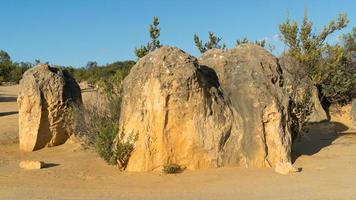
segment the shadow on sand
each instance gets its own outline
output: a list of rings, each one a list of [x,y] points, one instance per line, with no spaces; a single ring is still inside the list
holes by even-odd
[[[51,163],[45,163],[43,167],[41,168],[49,168],[58,166],[61,164]]]
[[[310,123],[306,125],[308,132],[301,137],[295,140],[292,146],[292,161],[293,163],[297,160],[299,156],[306,155],[312,155],[318,153],[322,149],[326,147],[332,145],[333,141],[342,136],[347,135],[356,135],[356,132],[347,132],[348,127],[341,123],[337,122],[331,122],[325,121],[327,122],[314,123]]]
[[[14,114],[18,114],[18,111],[12,111],[8,112],[0,112],[0,117]]]
[[[17,97],[10,97],[4,96],[0,96],[0,102],[16,102],[17,101]]]

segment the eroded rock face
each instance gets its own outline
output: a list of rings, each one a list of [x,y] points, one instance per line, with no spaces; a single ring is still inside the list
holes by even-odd
[[[314,86],[312,82],[304,70],[302,65],[298,61],[293,58],[289,56],[282,56],[279,60],[280,65],[283,71],[283,75],[285,82],[285,86],[289,94],[296,91],[298,95],[297,94],[296,98],[302,98],[308,88],[311,95],[312,110],[308,120],[310,122],[320,122],[328,120],[328,116],[321,104],[319,97],[318,89]],[[296,84],[298,86],[292,86]],[[297,101],[299,99],[293,99]]]
[[[237,146],[242,155],[243,161],[242,163],[248,167],[272,167],[281,173],[287,173],[295,170],[291,164],[291,132],[288,123],[289,117],[288,113],[289,97],[283,87],[284,82],[281,69],[278,62],[277,58],[262,48],[256,45],[244,44],[234,49],[228,50],[213,49],[203,54],[199,60],[199,64],[215,70],[219,78],[224,95],[230,100],[234,111],[234,122],[238,128],[237,133],[237,137],[231,137],[227,142],[227,146],[232,147]],[[234,151],[227,148],[223,151]]]
[[[54,146],[62,144],[68,139],[71,134],[69,131],[69,127],[71,124],[67,121],[69,114],[68,110],[69,106],[80,106],[82,102],[81,97],[81,92],[79,86],[69,74],[58,69],[45,64],[42,64],[30,69],[24,73],[23,77],[20,82],[18,99],[19,111],[19,131],[20,149],[27,151],[32,151],[40,149],[46,146]]]
[[[198,63],[197,59],[176,48],[170,47],[162,47],[139,60],[125,79],[123,85],[123,98],[118,138],[122,140],[129,138],[136,138],[131,156],[127,164],[126,171],[147,171],[161,169],[165,165],[174,164],[191,169],[236,165],[250,167],[274,167],[281,173],[287,173],[294,169],[291,164],[290,152],[291,148],[291,136],[288,126],[288,99],[283,89],[283,81],[277,59],[263,49],[250,45],[227,51],[219,50],[210,50],[202,56]]]
[[[222,156],[223,150],[233,128],[233,116],[227,102],[219,88],[219,83],[214,74],[199,67],[197,59],[176,48],[170,47],[162,47],[138,61],[124,81],[122,109],[121,114],[119,136],[136,137],[134,149],[128,162],[126,170],[131,171],[147,171],[159,169],[168,164],[177,164],[192,169],[200,168],[217,167],[223,165]]]

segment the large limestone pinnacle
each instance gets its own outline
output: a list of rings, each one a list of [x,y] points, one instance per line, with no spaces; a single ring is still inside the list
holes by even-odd
[[[177,164],[188,169],[208,168],[226,166],[263,167],[272,167],[281,173],[287,173],[294,170],[290,159],[291,143],[291,135],[288,125],[288,95],[284,92],[282,75],[276,58],[264,50],[253,46],[248,46],[227,51],[221,50],[210,50],[198,60],[179,49],[172,47],[162,47],[139,60],[125,79],[123,83],[123,97],[118,137],[122,141],[128,141],[128,137],[136,139],[131,141],[134,147],[126,167],[127,171],[145,171],[158,170],[168,164]]]
[[[25,72],[20,82],[19,87],[18,103],[19,107],[19,131],[20,149],[26,151],[32,151],[40,149],[47,146],[49,147],[62,144],[68,139],[71,134],[70,129],[69,112],[68,108],[71,106],[79,106],[82,104],[81,93],[79,86],[71,76],[65,72],[56,68],[51,67],[46,64],[41,64]]]

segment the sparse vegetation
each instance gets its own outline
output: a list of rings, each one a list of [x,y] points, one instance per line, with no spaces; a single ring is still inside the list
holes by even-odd
[[[106,103],[102,104],[93,104],[84,106],[82,109],[74,111],[75,116],[78,118],[77,123],[75,126],[77,135],[82,138],[89,146],[93,146],[100,157],[102,157],[108,164],[113,165],[117,165],[121,168],[124,168],[129,157],[130,152],[133,150],[132,140],[128,139],[128,140],[124,142],[120,141],[115,141],[118,134],[118,125],[120,113],[121,101],[121,97],[113,92],[109,94],[103,94],[106,99]]]
[[[141,47],[135,49],[135,55],[136,55],[138,59],[143,57],[149,53],[149,52],[153,51],[158,48],[160,48],[161,44],[158,38],[159,38],[160,34],[160,28],[158,28],[159,22],[160,24],[158,17],[154,17],[153,20],[152,24],[150,25],[149,30],[151,41],[149,42],[145,45],[141,45]]]
[[[101,100],[91,104],[86,104],[82,109],[75,111],[76,117],[80,118],[76,127],[79,136],[85,139],[88,145],[93,146],[100,157],[102,157],[109,165],[117,165],[121,168],[125,168],[129,155],[133,148],[131,139],[124,142],[115,140],[118,134],[118,124],[120,116],[121,102],[121,82],[128,74],[134,62],[126,61],[128,62],[119,62],[102,67],[98,67],[97,64],[88,64],[86,73],[89,75],[84,78],[94,78],[90,80],[96,84],[99,88],[99,94]]]
[[[297,92],[293,92],[291,96],[290,107],[291,123],[292,137],[292,141],[294,141],[297,137],[302,135],[306,131],[304,130],[305,126],[305,125],[308,120],[308,118],[312,112],[313,104],[311,101],[311,88],[307,87],[303,92],[303,94],[298,99],[297,95],[301,95]]]
[[[226,45],[221,43],[222,38],[221,38],[217,36],[212,32],[209,32],[208,35],[208,41],[205,43],[199,38],[197,34],[194,34],[194,41],[196,46],[200,52],[201,53],[203,53],[210,49],[216,48],[219,49],[225,49],[226,47]]]
[[[247,39],[247,37],[242,38],[244,39],[237,39],[236,42],[236,46],[243,44],[254,44],[258,45],[262,47],[265,47],[267,43],[267,41],[263,39],[264,40],[255,40],[254,42]]]
[[[114,84],[116,84],[123,79],[130,70],[131,68],[135,63],[134,61],[120,61],[105,65],[100,66],[94,61],[90,62],[88,62],[88,64],[84,67],[80,68],[66,67],[60,67],[63,68],[73,75],[78,82],[86,81],[91,84],[95,85],[104,84],[100,82],[104,82],[103,81],[111,82]]]
[[[170,165],[165,165],[163,168],[163,172],[167,174],[173,174],[180,173],[182,170],[181,166],[180,166],[176,164],[168,164]]]

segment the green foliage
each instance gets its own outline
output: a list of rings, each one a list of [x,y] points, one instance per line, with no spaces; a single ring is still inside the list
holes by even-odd
[[[253,42],[248,40],[247,37],[242,38],[244,39],[237,39],[236,42],[236,46],[240,45],[241,44],[254,44],[258,45],[262,47],[265,47],[267,42],[265,41],[267,40],[262,39],[264,40],[256,40]]]
[[[113,149],[113,154],[117,164],[120,169],[125,169],[127,165],[132,151],[133,151],[134,147],[133,143],[134,141],[135,140],[131,137],[130,136],[126,142],[118,141],[116,145],[116,148]]]
[[[2,50],[0,50],[0,84],[3,82],[9,82],[18,83],[21,78],[23,73],[33,65],[30,63],[13,63],[8,53]]]
[[[152,24],[150,24],[149,30],[151,41],[144,46],[142,44],[140,48],[136,48],[135,51],[135,56],[136,54],[137,58],[141,58],[148,54],[148,53],[153,51],[156,49],[161,47],[161,45],[159,39],[158,39],[160,35],[160,28],[158,28],[159,24],[159,20],[158,17],[154,17],[153,20]]]
[[[306,88],[303,95],[302,94],[302,98],[297,98],[299,97],[295,96],[299,94],[296,92],[293,93],[291,99],[292,97],[292,101],[290,101],[290,109],[292,137],[292,140],[294,140],[305,131],[302,129],[304,128],[306,123],[308,120],[308,118],[312,112],[313,104],[311,101],[311,88]]]
[[[104,66],[98,66],[96,62],[91,62],[84,68],[79,69],[71,68],[64,68],[78,78],[76,79],[87,80],[91,80],[91,82],[97,84],[104,104],[89,104],[74,113],[79,120],[75,127],[79,135],[86,140],[87,144],[94,146],[97,153],[101,157],[110,165],[118,165],[119,168],[123,169],[125,168],[131,152],[133,149],[133,140],[129,137],[125,142],[118,139],[118,124],[120,116],[121,102],[121,82],[128,74],[131,68],[135,63],[131,61],[124,62],[118,62]]]
[[[109,98],[106,94],[101,95],[102,98],[107,98],[106,104],[95,104],[88,103],[81,107],[71,107],[70,112],[71,112],[70,119],[72,125],[71,129],[76,135],[79,138],[88,146],[93,146],[98,155],[110,165],[117,165],[120,169],[124,169],[126,167],[130,154],[133,149],[133,145],[135,138],[131,137],[127,137],[125,141],[118,138],[118,130],[119,132],[118,124],[120,116],[121,102],[121,96],[113,93]]]
[[[160,47],[160,41],[158,39],[160,35],[160,29],[158,28],[159,22],[159,21],[158,17],[154,17],[153,20],[152,24],[150,25],[149,30],[151,41],[150,45],[148,49],[151,51],[152,51]]]
[[[0,50],[0,63],[10,63],[11,61],[11,59],[8,53],[2,50]]]
[[[96,151],[108,164],[113,165],[118,165],[119,169],[124,169],[126,166],[129,158],[134,146],[133,145],[134,140],[130,137],[128,137],[128,140],[124,142],[122,141],[116,141],[116,137],[118,133],[118,123],[117,125],[118,120],[110,120],[116,117],[107,118],[103,117],[97,122],[98,124],[99,130],[96,136],[95,141],[95,147]]]
[[[112,76],[104,79],[99,80],[98,83],[99,88],[101,88],[108,97],[111,98],[116,95],[119,95],[120,92],[122,87],[122,81],[129,73],[133,65],[133,63],[129,63],[125,65],[124,65],[118,69],[116,71]]]
[[[330,102],[346,103],[351,100],[355,96],[356,84],[356,68],[355,63],[351,63],[351,54],[348,54],[342,46],[336,45],[333,46],[327,45],[324,54],[324,58],[321,62],[322,67],[311,73],[314,75],[313,79],[318,81],[318,82],[322,83],[319,87],[321,90],[322,98],[326,98]]]
[[[283,42],[289,47],[288,54],[294,57],[309,68],[317,67],[320,59],[325,48],[325,40],[329,35],[338,30],[345,28],[348,22],[347,16],[344,14],[340,14],[336,23],[333,19],[327,26],[324,26],[323,30],[319,34],[312,32],[312,24],[309,20],[306,13],[305,14],[300,29],[296,21],[292,22],[289,18],[283,23],[279,27]]]
[[[135,48],[135,55],[136,55],[138,59],[143,57],[149,53],[149,45],[150,47],[149,43],[145,46],[141,45],[141,47],[139,48]]]
[[[313,32],[313,25],[305,13],[301,26],[299,27],[297,21],[291,21],[289,18],[279,26],[282,38],[284,42],[289,48],[286,54],[295,58],[305,66],[305,70],[315,86],[318,88],[321,94],[321,100],[330,103],[344,103],[350,100],[352,95],[352,85],[354,85],[355,73],[350,64],[351,60],[349,55],[348,57],[345,49],[337,45],[333,46],[328,45],[325,41],[328,36],[336,31],[345,28],[348,22],[347,16],[344,14],[340,14],[337,21],[333,20],[329,22],[329,24],[324,27],[320,33]]]
[[[133,146],[132,141],[120,142],[121,141],[116,142],[115,140],[118,133],[118,119],[112,120],[116,118],[114,117],[106,118],[108,117],[102,117],[96,122],[98,126],[99,130],[95,138],[95,148],[100,157],[104,159],[108,164],[113,165],[118,165],[121,169],[125,168],[131,152],[133,150]]]
[[[180,173],[182,170],[181,166],[180,166],[176,164],[170,164],[163,167],[163,172],[167,174],[171,174]]]
[[[356,60],[356,27],[353,27],[351,32],[343,35],[341,39],[346,52],[351,59],[352,61],[353,66],[355,66]]]
[[[99,129],[98,133],[95,139],[95,145],[96,151],[99,155],[101,157],[109,164],[111,165],[115,165],[117,161],[116,162],[117,159],[115,153],[112,149],[113,149],[113,146],[114,140],[118,132],[117,122],[113,122],[110,120],[100,120],[98,123]]]
[[[207,42],[203,44],[202,40],[195,34],[194,35],[194,41],[196,46],[200,52],[201,53],[203,53],[210,49],[216,48],[221,49],[225,49],[226,47],[226,45],[224,44],[220,44],[222,38],[221,38],[217,36],[212,32],[209,32],[208,35],[208,40]]]
[[[342,40],[343,48],[344,48],[347,59],[347,63],[342,66],[345,68],[341,71],[346,72],[344,71],[348,72],[343,74],[350,78],[347,79],[352,81],[350,85],[350,91],[352,91],[351,96],[351,98],[356,98],[356,49],[356,27],[353,27],[351,32],[346,34],[342,36]]]
[[[86,81],[91,84],[102,85],[106,84],[101,82],[107,82],[112,85],[120,84],[118,83],[128,74],[131,68],[135,63],[134,61],[123,61],[121,62],[116,62],[102,66],[97,65],[96,62],[88,62],[87,66],[81,68],[65,67],[66,70],[73,75],[78,82],[85,81]]]

